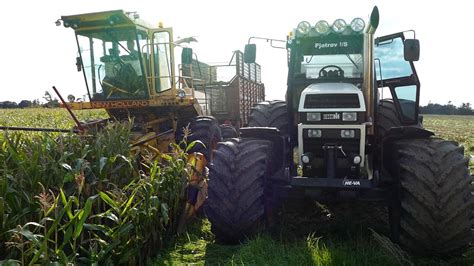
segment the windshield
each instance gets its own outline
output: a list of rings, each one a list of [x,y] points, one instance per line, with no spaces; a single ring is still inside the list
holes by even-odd
[[[362,78],[363,72],[363,65],[362,54],[344,54],[342,55],[304,55],[301,64],[301,73],[304,73],[307,79],[314,79],[327,77],[329,78],[334,76],[331,75],[341,74],[333,72],[343,70],[343,77],[348,78]]]
[[[125,99],[143,98],[147,97],[146,81],[143,67],[141,62],[143,62],[139,47],[143,46],[146,42],[146,34],[142,33],[137,34],[136,30],[109,30],[94,31],[78,34],[78,42],[85,74],[87,86],[91,95],[91,100],[102,100]]]
[[[309,37],[297,39],[296,44],[292,51],[296,52],[294,63],[294,77],[298,78],[315,79],[359,79],[363,78],[363,34],[351,35],[342,35],[332,34],[324,36]]]

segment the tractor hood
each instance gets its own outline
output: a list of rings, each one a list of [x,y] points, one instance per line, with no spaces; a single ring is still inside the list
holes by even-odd
[[[302,91],[298,111],[301,112],[327,112],[342,111],[365,112],[366,109],[363,95],[361,89],[350,83],[318,83],[314,84],[311,84]]]

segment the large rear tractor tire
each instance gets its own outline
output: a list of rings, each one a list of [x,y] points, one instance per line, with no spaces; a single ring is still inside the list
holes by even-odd
[[[217,241],[228,244],[237,244],[254,234],[264,225],[265,209],[265,187],[266,177],[268,170],[270,141],[251,139],[231,139],[231,140],[219,143],[212,164],[211,162],[209,177],[208,198],[205,205],[205,212],[211,223],[211,230],[215,235]]]
[[[457,143],[434,138],[426,139],[406,139],[395,142],[393,146],[395,154],[393,162],[393,174],[398,180],[399,190],[396,196],[398,204],[393,207],[390,219],[394,240],[397,241],[409,250],[419,254],[441,256],[457,254],[465,250],[469,245],[472,239],[471,228],[473,224],[472,216],[474,203],[472,180],[468,170],[468,159],[463,157],[463,149]]]
[[[376,120],[376,134],[377,138],[381,140],[384,136],[386,132],[387,132],[393,127],[398,127],[403,125],[398,115],[394,102],[391,100],[380,100],[377,111]]]
[[[217,122],[213,117],[198,117],[192,121],[189,125],[190,133],[187,137],[187,143],[188,145],[197,140],[201,141],[202,143],[197,143],[188,151],[189,153],[198,152],[202,153],[208,161],[212,161],[212,152],[217,146],[218,142],[222,141],[221,131]]]
[[[277,100],[273,101],[267,101],[259,103],[253,108],[250,114],[248,126],[251,127],[276,127],[284,135],[288,135],[288,124],[287,109],[286,102]]]

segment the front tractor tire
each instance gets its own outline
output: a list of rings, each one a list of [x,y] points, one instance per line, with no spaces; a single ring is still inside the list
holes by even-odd
[[[391,210],[390,220],[393,238],[409,250],[419,254],[440,256],[456,254],[465,250],[472,240],[471,229],[473,223],[472,218],[474,198],[472,194],[473,189],[471,177],[468,170],[468,159],[463,157],[463,148],[456,143],[435,138],[426,139],[409,139],[397,141],[394,145],[395,153],[394,164],[395,174],[399,181],[399,191],[395,205]]]
[[[268,168],[269,158],[268,154],[270,145],[268,141],[252,139],[232,139],[228,141],[219,143],[212,164],[211,162],[209,177],[208,198],[205,205],[205,212],[211,223],[211,229],[215,236],[217,241],[228,244],[237,244],[258,231],[265,221],[265,185]]]

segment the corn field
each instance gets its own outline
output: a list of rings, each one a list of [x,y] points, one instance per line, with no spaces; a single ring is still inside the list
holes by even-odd
[[[0,134],[0,260],[13,264],[92,264],[97,265],[144,264],[158,252],[175,232],[184,197],[184,189],[187,181],[185,152],[175,145],[170,148],[170,153],[153,160],[144,161],[130,152],[129,138],[131,123],[111,123],[95,136],[82,136],[74,134],[6,132]],[[47,110],[26,109],[13,111],[1,111],[0,124],[11,126],[71,127],[73,123],[67,120],[67,115],[63,109]],[[86,120],[105,116],[103,113],[85,113],[81,118]]]

